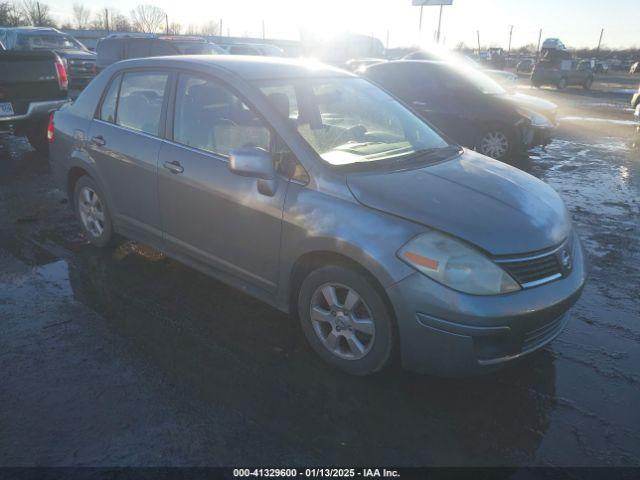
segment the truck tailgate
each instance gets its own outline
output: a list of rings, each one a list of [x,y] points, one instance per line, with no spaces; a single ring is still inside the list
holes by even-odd
[[[0,59],[0,102],[12,102],[14,113],[19,114],[25,113],[30,102],[38,101],[57,100],[66,98],[68,92],[59,88],[55,64],[56,55],[51,51],[33,52],[11,51],[1,51]]]

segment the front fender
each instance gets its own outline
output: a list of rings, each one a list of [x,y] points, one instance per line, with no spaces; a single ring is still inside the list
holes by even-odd
[[[282,236],[278,303],[285,307],[291,297],[292,278],[297,261],[306,255],[330,253],[344,257],[360,265],[376,278],[383,288],[387,288],[413,273],[413,269],[397,258],[396,252],[409,240],[419,233],[425,231],[425,227],[362,205],[355,201],[328,195],[313,189],[293,183],[289,186],[283,214],[283,231]]]

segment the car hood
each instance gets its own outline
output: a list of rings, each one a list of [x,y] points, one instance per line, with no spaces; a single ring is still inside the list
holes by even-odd
[[[58,55],[67,59],[95,60],[97,55],[93,52],[78,50],[55,50]]]
[[[569,215],[559,195],[545,183],[520,170],[470,151],[466,152],[454,159],[420,168],[400,171],[351,174],[347,176],[347,184],[357,200],[366,206],[410,220],[448,233],[473,244],[494,255],[506,255],[533,252],[557,245],[567,237],[571,228]]]
[[[541,113],[551,113],[557,111],[557,106],[555,103],[536,97],[519,93],[512,93],[514,94],[505,95],[501,98],[519,107],[521,107]]]

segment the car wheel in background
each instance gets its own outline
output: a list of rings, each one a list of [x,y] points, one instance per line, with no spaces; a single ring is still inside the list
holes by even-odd
[[[350,374],[364,376],[380,370],[389,362],[394,343],[393,320],[382,295],[373,283],[365,275],[352,268],[335,265],[329,265],[313,271],[303,281],[298,294],[298,312],[304,334],[312,347],[325,362]]]
[[[560,90],[562,90],[566,88],[567,86],[567,81],[565,77],[563,77],[558,81],[557,85],[557,89]]]
[[[29,125],[26,132],[26,136],[31,146],[40,154],[44,156],[48,156],[49,152],[49,143],[47,137],[47,122],[39,122]]]
[[[483,131],[476,147],[476,150],[484,155],[503,161],[509,158],[513,150],[513,143],[512,136],[503,126],[491,126]]]
[[[590,90],[592,86],[593,82],[593,78],[592,77],[588,77],[585,81],[583,85],[583,88],[586,90]]]
[[[74,191],[74,206],[81,228],[91,243],[96,246],[102,248],[110,246],[114,239],[113,226],[109,211],[106,204],[104,195],[93,179],[87,176],[83,176],[77,181]]]

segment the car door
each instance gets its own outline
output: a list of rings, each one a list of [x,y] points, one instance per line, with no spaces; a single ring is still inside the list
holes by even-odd
[[[466,145],[473,145],[474,120],[469,103],[471,94],[469,85],[455,74],[436,64],[425,63],[416,65],[416,73],[412,76],[414,83],[411,105],[429,121],[449,138],[458,143]]]
[[[106,189],[115,222],[119,229],[135,238],[153,243],[162,237],[158,204],[157,177],[157,161],[161,143],[159,132],[164,126],[163,117],[166,106],[166,96],[169,74],[161,71],[143,70],[131,70],[116,75],[111,81],[102,100],[99,110],[90,127],[88,149],[104,188]]]
[[[270,150],[274,136],[260,116],[226,85],[210,77],[187,73],[180,73],[175,83],[175,96],[167,130],[167,139],[161,147],[159,158],[159,201],[166,248],[172,251],[225,272],[268,291],[274,292],[277,281],[283,204],[288,180],[277,176],[274,193],[261,193],[258,188],[259,180],[234,174],[228,168],[229,151],[244,146],[255,146]]]

